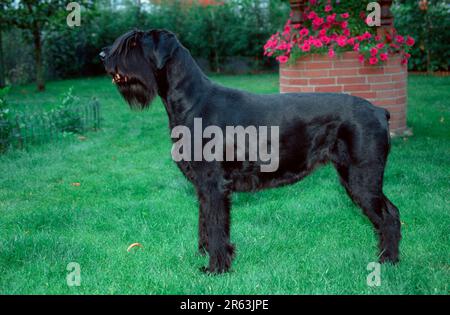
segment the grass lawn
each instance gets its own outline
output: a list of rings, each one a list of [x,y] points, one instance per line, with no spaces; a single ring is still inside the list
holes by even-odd
[[[101,100],[103,120],[102,131],[89,133],[83,142],[74,135],[61,142],[33,147],[27,151],[14,151],[0,157],[0,294],[131,294],[390,294],[448,294],[450,278],[450,78],[410,76],[408,125],[414,129],[414,137],[394,140],[385,179],[385,192],[401,211],[403,233],[401,264],[381,267],[381,287],[370,287],[366,284],[367,264],[377,259],[377,242],[370,223],[351,202],[338,182],[334,169],[327,165],[296,185],[254,193],[235,193],[232,214],[232,240],[236,245],[237,253],[232,272],[217,276],[207,276],[199,272],[199,266],[207,265],[207,258],[197,255],[197,204],[193,188],[180,172],[170,157],[171,145],[166,114],[159,99],[147,112],[131,112],[107,77],[50,82],[47,91],[41,94],[34,92],[34,86],[15,87],[8,99],[11,103],[32,108],[51,106],[72,85],[75,95],[87,98],[96,96]],[[213,78],[224,84],[259,93],[278,92],[278,75],[218,76]],[[68,287],[66,283],[68,262],[78,262],[81,267],[81,287]],[[127,253],[127,246],[136,241],[144,246]]]

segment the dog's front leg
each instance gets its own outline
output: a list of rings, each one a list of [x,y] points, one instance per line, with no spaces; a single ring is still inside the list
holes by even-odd
[[[207,249],[209,256],[209,266],[203,271],[214,273],[220,273],[228,271],[231,266],[232,259],[234,255],[234,248],[230,241],[230,193],[224,189],[219,189],[219,184],[213,183],[209,183],[204,187],[206,188],[200,195],[200,207],[203,212],[205,227],[206,225]]]

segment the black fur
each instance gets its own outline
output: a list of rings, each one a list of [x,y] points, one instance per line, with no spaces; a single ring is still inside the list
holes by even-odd
[[[113,76],[123,97],[134,107],[146,108],[158,92],[169,115],[170,129],[180,124],[192,129],[194,117],[202,117],[204,129],[207,125],[226,126],[280,126],[279,169],[274,173],[260,173],[261,162],[191,162],[183,161],[176,164],[195,187],[199,201],[199,249],[207,251],[210,258],[209,265],[204,269],[210,272],[225,272],[230,268],[235,249],[230,241],[230,199],[232,191],[254,191],[294,183],[306,176],[318,165],[331,162],[337,170],[342,184],[353,201],[360,207],[373,224],[380,240],[380,262],[397,262],[399,254],[400,223],[398,210],[383,193],[383,176],[390,145],[388,122],[389,116],[388,112],[371,104],[366,100],[344,94],[324,93],[301,93],[258,95],[224,87],[211,82],[201,71],[186,48],[181,45],[173,34],[164,30],[152,30],[147,32],[133,31],[122,36],[110,47],[104,49],[101,55],[107,72]]]

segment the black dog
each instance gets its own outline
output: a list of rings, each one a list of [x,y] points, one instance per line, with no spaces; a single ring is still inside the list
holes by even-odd
[[[183,47],[172,33],[164,30],[152,30],[147,32],[131,31],[118,38],[112,46],[104,49],[100,54],[106,68],[123,96],[133,108],[147,108],[157,94],[161,97],[169,116],[170,128],[181,125],[193,130],[194,118],[199,117],[203,119],[203,126],[279,126],[279,168],[274,172],[260,172],[261,161],[181,161],[177,163],[182,172],[195,186],[199,201],[199,250],[206,249],[210,257],[209,265],[205,270],[211,272],[226,272],[230,267],[235,249],[230,242],[230,196],[233,191],[252,191],[294,183],[306,176],[318,165],[331,161],[337,170],[342,184],[354,202],[362,209],[374,226],[379,236],[380,262],[397,262],[399,254],[400,223],[398,210],[383,193],[383,176],[390,145],[388,125],[389,115],[386,110],[376,107],[363,99],[344,94],[322,93],[316,94],[312,93],[257,95],[220,86],[210,81],[201,71],[187,49]]]

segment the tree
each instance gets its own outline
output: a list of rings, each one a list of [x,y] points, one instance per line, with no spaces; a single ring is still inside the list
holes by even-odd
[[[6,7],[9,24],[25,30],[29,32],[28,40],[31,41],[34,47],[34,56],[36,72],[36,83],[38,91],[42,91],[45,90],[45,78],[42,51],[42,33],[47,27],[49,23],[54,22],[56,17],[65,14],[66,1],[60,0],[23,0],[19,1],[9,0]],[[65,19],[59,19],[61,23],[65,23]]]
[[[3,29],[5,29],[7,25],[6,20],[6,4],[8,4],[1,1],[0,4],[0,88],[2,88],[6,85],[5,74],[4,60],[3,53]]]

